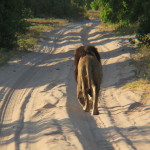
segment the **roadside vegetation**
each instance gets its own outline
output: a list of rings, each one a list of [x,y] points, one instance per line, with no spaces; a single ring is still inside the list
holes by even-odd
[[[100,25],[99,30],[103,32],[107,32],[116,35],[129,35],[134,34],[136,38],[132,39],[128,39],[131,43],[136,45],[134,49],[133,50],[132,58],[137,70],[135,73],[136,75],[136,79],[132,82],[126,84],[123,88],[131,88],[129,89],[135,92],[141,92],[142,94],[142,98],[145,99],[150,99],[150,46],[150,27],[149,29],[150,21],[150,13],[149,9],[150,5],[150,1],[146,0],[123,0],[117,1],[117,5],[115,0],[107,0],[109,1],[101,0],[94,0],[90,5],[93,10],[98,10],[100,13],[100,18],[103,23]]]
[[[30,51],[34,50],[34,48],[36,47],[37,41],[38,43],[40,39],[44,37],[44,33],[47,32],[51,32],[49,31],[53,30],[58,27],[61,26],[62,26],[69,22],[65,19],[61,19],[47,18],[29,18],[31,19],[26,19],[26,20],[29,24],[27,32],[24,34],[19,34],[17,43],[18,45],[18,49],[24,51]]]
[[[92,19],[99,19],[99,16],[100,12],[101,11],[97,10],[89,9],[91,10],[87,10],[86,13],[87,18]]]
[[[70,20],[80,18],[84,15],[85,9],[81,8],[78,3],[71,0],[66,0],[65,2],[62,0],[54,1],[56,0],[42,0],[44,1],[38,0],[25,0],[27,1],[21,0],[2,0],[0,4],[0,65],[5,63],[12,57],[25,51],[31,51],[35,48],[36,44],[39,40],[41,38],[44,36],[44,32],[48,32],[54,29],[59,26],[61,26],[65,24]],[[84,4],[80,2],[82,6]],[[58,18],[60,19],[55,19]]]
[[[134,92],[141,94],[142,101],[143,100],[150,100],[150,46],[148,45],[144,45],[139,43],[137,47],[133,49],[133,54],[131,55],[133,62],[136,67],[135,76],[135,80],[126,84],[121,88],[125,89],[129,89]],[[134,45],[134,42],[132,39],[133,43]]]
[[[132,54],[132,58],[135,66],[136,66],[137,69],[135,73],[136,75],[136,80],[132,82],[125,85],[126,88],[130,88],[132,90],[136,92],[142,92],[142,98],[145,99],[149,99],[150,101],[150,46],[148,45],[139,45],[136,49],[135,47],[134,54]]]
[[[150,99],[150,60],[150,45],[146,43],[147,44],[144,44],[136,38],[132,39],[129,39],[130,43],[134,45],[132,46],[135,47],[131,53],[132,60],[134,64],[136,67],[135,76],[135,80],[126,84],[121,88],[125,89],[129,89],[134,92],[141,94],[142,99]],[[114,35],[135,35],[137,32],[138,25],[136,24],[131,24],[127,26],[121,26],[120,23],[114,23],[112,24],[108,23],[104,23],[99,26],[99,30],[102,32]]]
[[[147,87],[147,85],[150,86],[150,27],[149,29],[150,21],[150,10],[149,12],[150,4],[150,0],[121,0],[116,2],[116,0],[83,0],[85,1],[77,0],[42,0],[1,0],[0,7],[0,64],[3,64],[9,60],[10,58],[19,54],[23,51],[32,51],[35,47],[37,42],[44,36],[44,32],[48,32],[59,26],[66,24],[68,21],[77,20],[85,18],[97,18],[101,20],[101,24],[99,28],[100,31],[106,31],[110,34],[119,35],[134,34],[136,35],[135,39],[129,39],[131,43],[138,45],[134,50],[133,60],[137,68],[136,77],[137,75],[137,80],[132,83],[126,84],[131,88],[133,84],[140,87],[144,85]],[[62,19],[55,19],[60,18]]]
[[[17,34],[17,42],[15,47],[11,49],[3,48],[0,49],[0,65],[2,65],[4,64],[13,57],[21,57],[24,52],[29,52],[34,51],[34,48],[36,48],[37,44],[40,40],[42,38],[44,38],[44,34],[45,32],[49,32],[60,26],[64,25],[69,22],[65,19],[61,19],[47,18],[29,18],[31,19],[26,19],[26,21],[28,24],[27,30],[25,33],[21,33]]]
[[[132,90],[137,92],[144,91],[143,93],[143,97],[146,98],[150,97],[150,59],[150,45],[146,43],[147,44],[145,44],[136,38],[132,39],[129,39],[130,43],[135,47],[131,53],[132,58],[133,62],[137,69],[135,72],[136,79],[132,82],[126,84],[123,88],[129,88]],[[108,24],[110,23],[104,23],[99,26],[99,30],[102,32],[103,32],[114,35],[135,35],[137,32],[138,25],[136,24],[131,24],[127,26],[121,26],[120,23]]]

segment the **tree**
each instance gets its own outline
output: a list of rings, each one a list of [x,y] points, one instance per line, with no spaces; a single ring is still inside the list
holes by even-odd
[[[146,34],[150,33],[150,8],[150,1],[148,0],[95,0],[91,3],[91,7],[94,9],[99,9],[103,10],[100,13],[100,18],[103,22],[118,23],[126,25],[130,23],[133,23],[138,22],[139,24],[138,31],[138,37],[140,37],[140,41],[141,40],[146,38],[142,36],[146,36],[148,43],[150,43],[150,39],[148,38],[147,38]]]
[[[12,49],[16,44],[17,38],[16,34],[18,33],[16,32],[24,32],[25,30],[25,22],[22,15],[23,5],[23,0],[1,0],[0,7],[0,46],[1,48]]]
[[[35,17],[59,17],[64,18],[75,17],[79,17],[84,15],[83,3],[81,0],[79,4],[76,0],[45,0],[27,0],[25,1],[25,5],[28,9],[29,7],[33,13]],[[83,5],[80,5],[81,4]]]

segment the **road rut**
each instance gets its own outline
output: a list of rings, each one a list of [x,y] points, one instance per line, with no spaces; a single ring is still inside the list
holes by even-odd
[[[135,75],[135,68],[131,62],[130,52],[132,51],[132,46],[128,41],[128,39],[133,36],[117,36],[107,32],[98,31],[99,21],[95,20],[86,20],[81,22],[75,22],[59,28],[51,32],[45,33],[45,38],[39,43],[39,47],[35,49],[35,52],[26,54],[21,58],[14,58],[6,65],[0,68],[0,150],[56,150],[84,150],[149,150],[150,146],[150,107],[149,102],[142,104],[141,96],[130,91],[121,89],[124,84],[133,80]],[[76,84],[74,80],[73,57],[74,49],[77,47],[86,44],[91,44],[97,47],[102,59],[104,79],[101,88],[99,103],[99,115],[93,116],[89,113],[85,113],[81,108],[76,97]]]

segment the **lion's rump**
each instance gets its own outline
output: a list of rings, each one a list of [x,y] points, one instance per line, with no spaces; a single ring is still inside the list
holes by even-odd
[[[94,46],[88,45],[84,45],[86,46],[81,46],[76,49],[74,53],[74,69],[75,79],[77,82],[78,70],[78,65],[80,58],[85,56],[88,55],[93,55],[91,56],[95,55],[98,61],[100,62],[101,59],[99,54],[97,50]]]

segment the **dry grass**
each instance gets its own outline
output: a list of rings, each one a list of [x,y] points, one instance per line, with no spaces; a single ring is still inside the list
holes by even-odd
[[[91,19],[94,18],[99,18],[100,12],[101,11],[92,10],[88,10],[86,14],[87,18]]]
[[[42,23],[56,25],[60,25],[58,26],[63,25],[67,23],[68,23],[68,21],[64,19],[60,19],[48,18],[47,19],[43,18],[35,18],[31,19],[27,19],[28,22],[35,23],[40,23],[38,24]]]
[[[128,88],[135,92],[141,93],[142,99],[142,100],[146,101],[150,100],[150,46],[143,45],[139,45],[139,46],[135,48],[135,50],[134,54],[131,55],[135,66],[136,66],[137,70],[136,69],[136,74],[137,80],[127,84],[122,88]]]
[[[108,32],[106,31],[113,32],[114,32],[119,25],[117,24],[113,24],[101,23],[99,26],[99,30],[102,32]]]
[[[140,92],[142,88],[142,91],[146,91],[149,92],[150,90],[150,81],[145,80],[141,79],[134,81],[126,84],[123,88],[129,88],[130,90]]]
[[[142,100],[145,101],[143,100],[148,100],[149,99],[150,101],[150,81],[142,79],[141,79],[128,83],[121,88],[126,89],[128,89],[141,95]]]
[[[145,101],[150,100],[150,46],[139,46],[141,47],[137,47],[135,52],[132,56],[132,58],[137,69],[136,74],[137,80],[129,83],[128,82],[125,86],[124,84],[123,88],[131,89],[130,90],[141,94],[142,98],[143,101],[147,100]]]
[[[1,50],[0,51],[0,66],[4,65],[5,64],[13,57],[21,57],[22,53],[23,52],[12,50],[14,51],[6,51],[8,52]]]
[[[131,24],[133,25],[129,24],[131,25],[118,24],[120,23],[116,24],[111,24],[105,23],[101,23],[99,27],[99,30],[102,32],[109,32],[109,34],[112,33],[110,34],[121,35],[125,35],[134,34],[136,32],[137,28],[137,24]]]
[[[135,66],[136,66],[137,70],[136,69],[136,74],[137,80],[127,84],[122,88],[128,88],[135,92],[141,93],[142,99],[142,100],[146,101],[150,100],[150,46],[144,45],[139,45],[139,46],[135,48],[135,53],[131,55]]]
[[[26,34],[18,35],[18,40],[17,42],[19,47],[18,48],[18,49],[13,50],[9,51],[3,50],[0,49],[0,65],[2,65],[4,64],[13,57],[20,56],[21,53],[25,51],[27,52],[32,51],[34,51],[34,49],[36,46],[39,40],[39,39],[44,37],[44,32],[49,32],[57,27],[62,26],[68,23],[68,21],[64,19],[57,19],[51,18],[47,19],[41,18],[35,18],[31,19],[27,19],[27,23],[28,21],[30,25],[28,28],[28,32]]]
[[[137,72],[137,77],[144,78],[142,79],[150,80],[150,46],[139,46],[137,49],[136,53],[132,55],[132,57],[134,61],[138,71]]]
[[[59,26],[62,26],[68,23],[68,21],[64,19],[57,19],[49,18],[51,19],[38,18],[35,18],[31,19],[27,19],[27,20],[31,25],[29,28],[30,32],[48,32]]]
[[[140,93],[142,95],[142,99],[150,99],[150,46],[142,45],[143,46],[139,46],[135,49],[135,53],[131,55],[133,56],[132,57],[133,61],[137,69],[136,74],[137,80],[136,80],[132,82],[128,83],[121,88],[125,89],[129,89],[132,91]],[[124,25],[126,26],[119,24],[100,24],[99,29],[102,32],[108,32],[108,34],[118,35],[129,35],[134,34],[137,30],[138,25],[137,24],[129,25]]]
[[[34,49],[34,48],[39,40],[39,39],[44,37],[44,32],[49,32],[55,29],[56,27],[64,25],[68,23],[68,21],[64,19],[55,19],[51,18],[47,19],[41,18],[35,18],[31,19],[27,19],[27,22],[31,23],[30,24],[30,26],[28,28],[28,32],[26,34],[22,35],[20,35],[18,42],[19,47],[21,50],[28,51],[28,50],[33,51]]]
[[[48,32],[54,29],[55,28],[51,25],[38,24],[34,26],[30,26],[29,30],[30,30],[31,33],[35,32],[33,33],[39,32],[37,33],[42,32]]]

